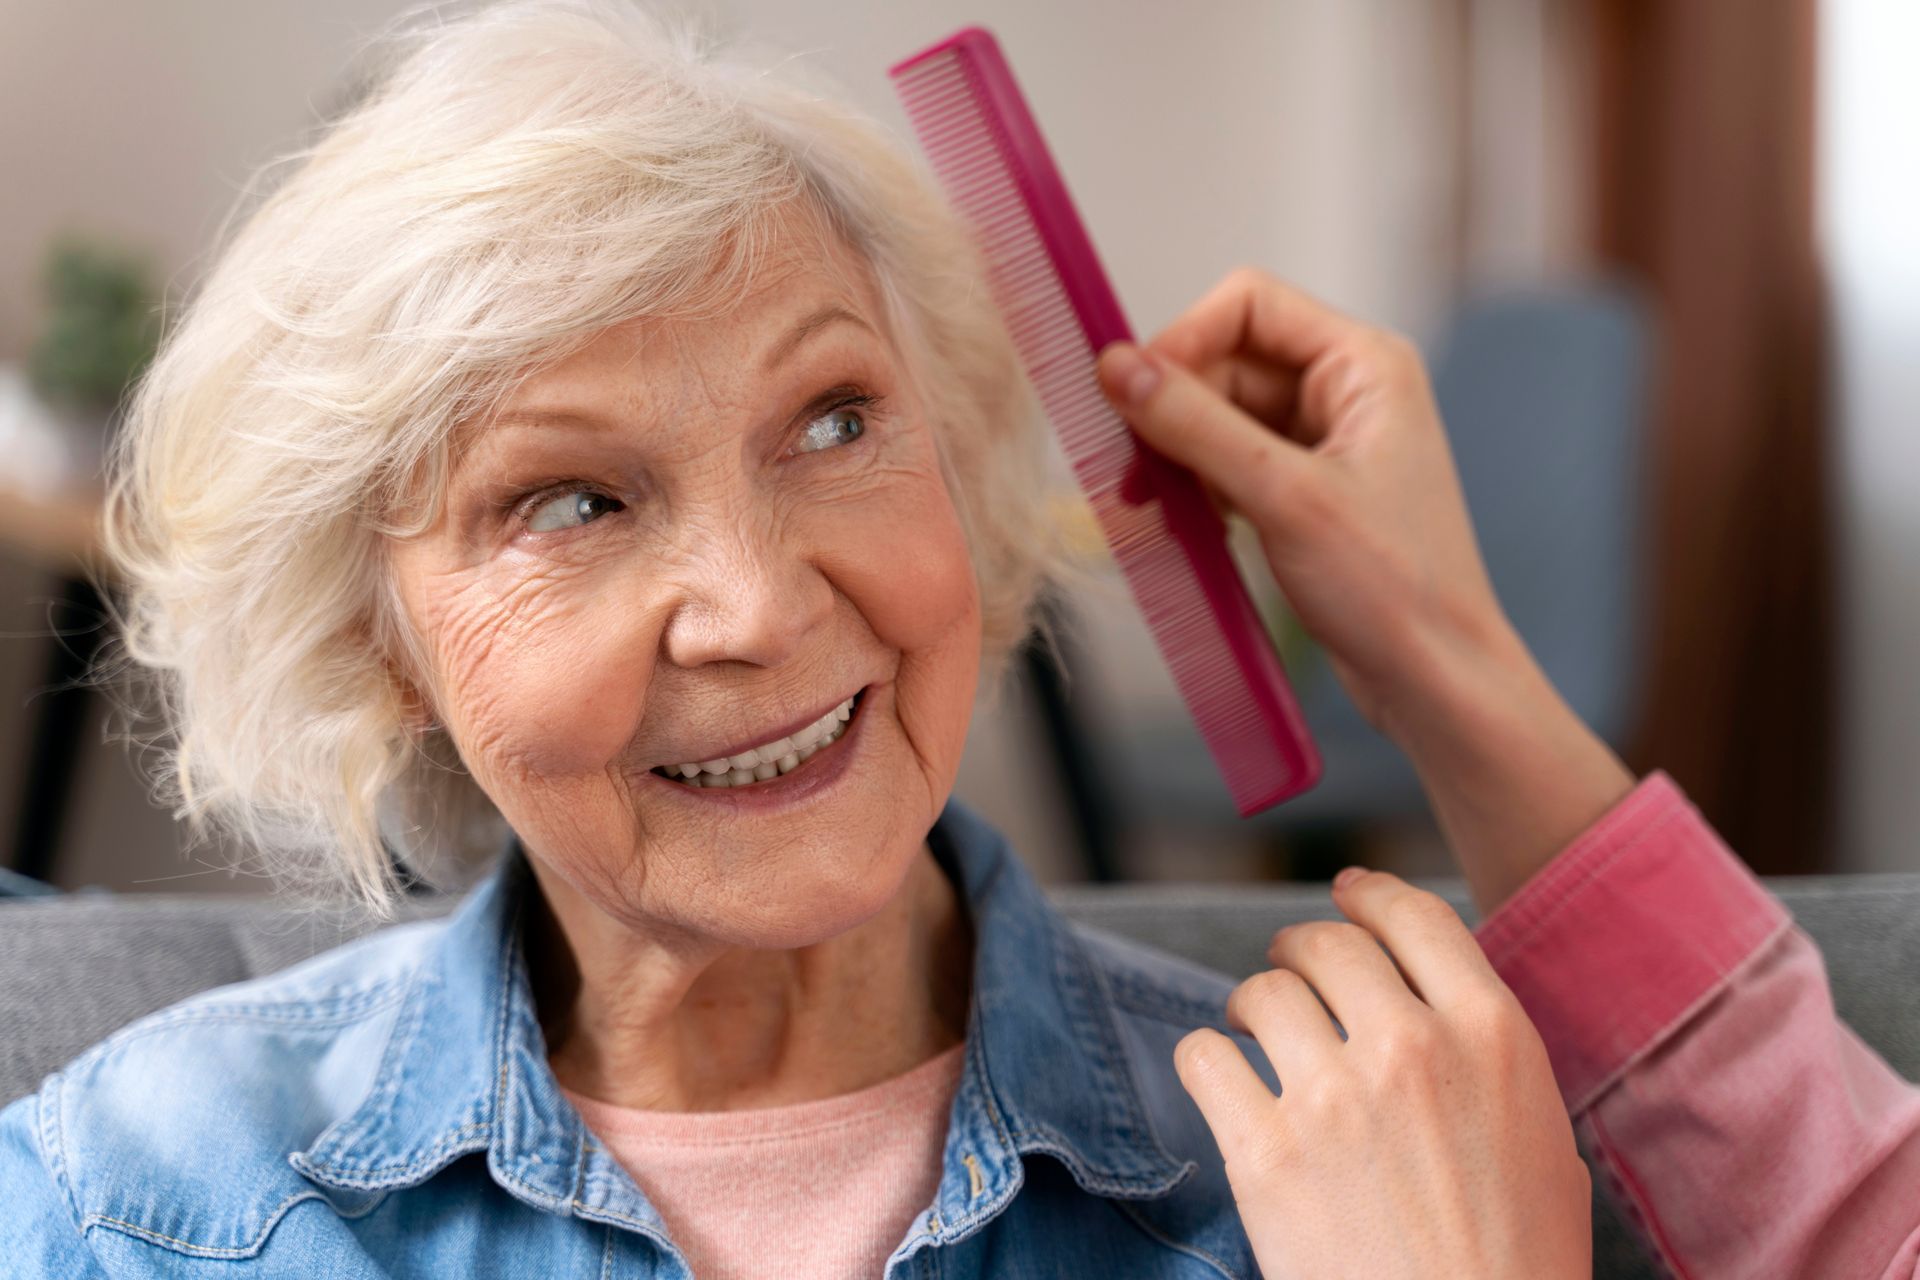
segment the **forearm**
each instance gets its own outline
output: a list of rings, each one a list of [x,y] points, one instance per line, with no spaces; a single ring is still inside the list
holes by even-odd
[[[1616,755],[1566,704],[1517,637],[1504,627],[1448,654],[1428,657],[1418,693],[1401,699],[1387,730],[1409,756],[1421,780],[1437,822],[1483,914],[1491,912],[1632,789],[1636,779]]]
[[[1913,1280],[1920,1244],[1920,1096],[1835,1016],[1818,950],[1804,934],[1793,929],[1771,938],[1687,1024],[1651,1048],[1575,1120],[1614,1197],[1628,1202],[1654,1247],[1678,1273],[1702,1280],[1760,1275],[1791,1280]]]
[[[1836,1017],[1819,953],[1782,906],[1735,857],[1666,775],[1655,772],[1574,841],[1477,930],[1482,949],[1532,1018],[1548,1050],[1560,1088],[1597,1165],[1675,1273],[1698,1277],[1912,1277],[1920,1237],[1920,1097]]]

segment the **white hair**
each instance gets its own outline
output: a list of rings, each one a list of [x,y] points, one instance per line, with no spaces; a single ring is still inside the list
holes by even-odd
[[[296,883],[347,890],[375,911],[389,910],[404,876],[455,884],[509,834],[443,730],[420,730],[395,672],[427,691],[434,682],[395,595],[383,547],[431,525],[440,511],[455,426],[487,415],[525,374],[624,320],[720,307],[743,286],[783,209],[801,205],[870,266],[907,374],[921,392],[981,587],[985,689],[1031,626],[1037,590],[1064,566],[1045,504],[1039,416],[967,234],[897,137],[803,77],[793,60],[755,56],[616,0],[513,0],[451,19],[413,15],[377,44],[388,71],[313,142],[270,164],[289,170],[266,197],[236,206],[216,259],[133,394],[110,461],[105,545],[121,598],[118,668],[134,677],[126,709],[161,726],[149,739],[152,782],[196,842],[220,832]]]

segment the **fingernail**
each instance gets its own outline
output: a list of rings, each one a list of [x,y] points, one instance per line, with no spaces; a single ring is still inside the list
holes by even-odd
[[[1132,343],[1116,343],[1107,359],[1123,397],[1129,403],[1138,404],[1150,396],[1162,381],[1162,371],[1155,356]]]
[[[1332,882],[1332,887],[1337,890],[1346,888],[1350,886],[1367,873],[1367,869],[1359,866],[1349,866],[1338,873]]]

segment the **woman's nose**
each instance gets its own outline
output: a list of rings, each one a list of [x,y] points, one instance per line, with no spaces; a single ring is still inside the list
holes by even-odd
[[[766,667],[778,666],[799,654],[808,634],[826,621],[834,608],[832,587],[816,565],[772,531],[740,531],[716,545],[710,543],[691,566],[683,597],[668,620],[664,636],[666,655],[675,665],[690,668],[713,662],[736,661]]]

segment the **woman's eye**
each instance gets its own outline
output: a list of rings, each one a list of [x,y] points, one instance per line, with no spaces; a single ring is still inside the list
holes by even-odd
[[[841,405],[821,415],[808,424],[794,448],[794,452],[812,452],[848,443],[860,437],[866,429],[864,421],[852,405]]]
[[[528,519],[528,528],[535,532],[550,532],[586,524],[598,517],[623,506],[618,500],[592,490],[574,490],[563,494],[534,508]]]

